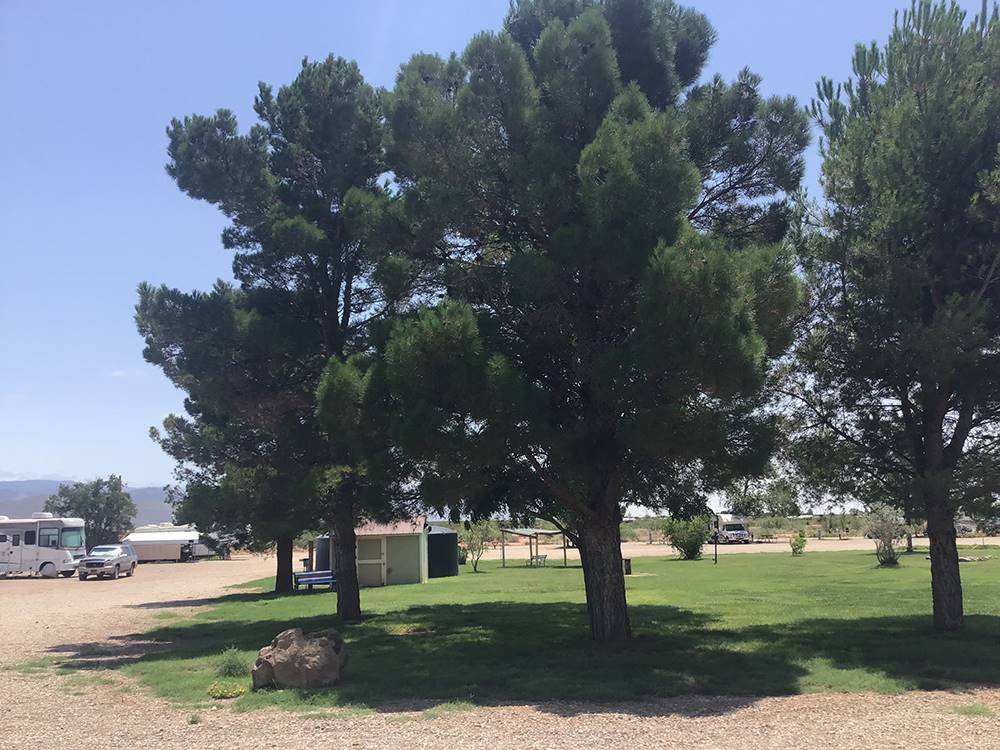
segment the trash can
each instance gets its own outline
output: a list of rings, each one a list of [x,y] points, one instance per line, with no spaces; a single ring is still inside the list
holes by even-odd
[[[623,558],[622,561],[623,571],[624,575],[628,576],[632,574],[631,562],[631,558]]]

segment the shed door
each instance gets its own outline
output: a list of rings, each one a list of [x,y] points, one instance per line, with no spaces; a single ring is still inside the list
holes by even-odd
[[[368,537],[357,539],[357,561],[359,585],[364,587],[379,586],[385,585],[385,537]]]
[[[419,583],[421,579],[420,537],[416,534],[406,536],[387,537],[387,548],[386,581],[388,585],[398,584]]]

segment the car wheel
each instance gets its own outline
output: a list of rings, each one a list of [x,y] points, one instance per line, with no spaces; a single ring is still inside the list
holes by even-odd
[[[132,563],[129,570],[127,574],[126,573],[127,577],[131,577],[135,574],[136,564]]]
[[[111,577],[112,580],[117,580],[119,576],[120,570],[118,565],[116,565],[110,577]]]
[[[80,581],[84,581],[88,579],[88,574],[82,572],[78,574],[78,577]]]
[[[43,577],[48,578],[53,578],[57,577],[58,573],[53,563],[44,563],[39,570],[39,572]]]

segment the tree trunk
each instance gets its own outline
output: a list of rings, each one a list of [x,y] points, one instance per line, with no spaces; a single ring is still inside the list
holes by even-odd
[[[906,552],[911,555],[914,551],[913,546],[913,536],[912,532],[906,532]]]
[[[607,520],[597,521],[590,520],[579,524],[579,547],[584,574],[586,595],[592,638],[599,642],[625,641],[632,638],[627,608],[621,550],[620,529],[616,522]]]
[[[276,593],[290,593],[293,589],[292,575],[293,571],[293,551],[294,541],[293,537],[285,536],[278,538],[276,544],[277,565],[274,589]]]
[[[936,499],[927,506],[928,533],[930,548],[934,627],[939,630],[955,631],[961,628],[963,621],[963,597],[953,515],[944,499]]]
[[[357,567],[357,544],[353,503],[339,497],[333,508],[331,524],[333,530],[337,587],[337,615],[343,621],[357,621],[361,619],[360,594]]]

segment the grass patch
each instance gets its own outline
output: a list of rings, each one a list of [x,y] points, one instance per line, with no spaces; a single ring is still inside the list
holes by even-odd
[[[692,693],[749,695],[871,691],[891,694],[917,689],[952,689],[966,684],[1000,684],[1000,559],[962,567],[967,617],[961,633],[935,633],[931,624],[929,565],[920,555],[905,556],[897,569],[879,569],[868,552],[808,552],[804,555],[750,554],[720,556],[720,562],[635,557],[627,585],[634,640],[626,644],[600,646],[589,641],[581,569],[508,567],[484,561],[481,575],[431,580],[426,584],[363,590],[365,621],[345,626],[336,620],[336,594],[278,596],[263,591],[270,579],[221,598],[218,604],[182,622],[163,624],[146,635],[172,645],[123,667],[161,697],[189,705],[203,700],[218,676],[219,652],[230,646],[249,662],[282,629],[299,626],[308,631],[336,625],[344,635],[350,655],[343,684],[329,690],[248,692],[231,703],[237,712],[273,707],[315,714],[404,706],[417,698],[433,710],[449,711],[502,702],[548,700],[627,700]]]
[[[38,676],[47,674],[61,664],[61,658],[54,656],[43,656],[37,658],[5,666],[4,669],[25,676]]]
[[[218,677],[225,678],[238,678],[248,676],[251,670],[250,665],[250,658],[245,652],[238,649],[234,646],[230,646],[221,653],[217,658],[215,670]]]
[[[974,717],[993,717],[996,713],[989,707],[980,703],[967,704],[951,707],[950,712],[963,716]]]

